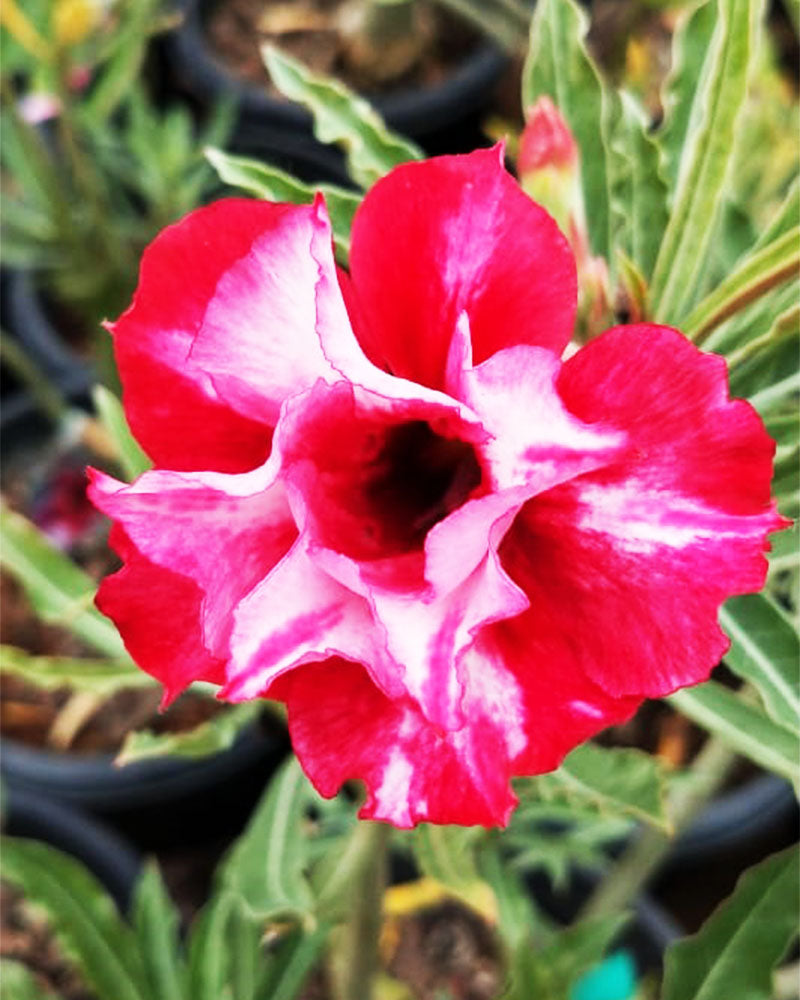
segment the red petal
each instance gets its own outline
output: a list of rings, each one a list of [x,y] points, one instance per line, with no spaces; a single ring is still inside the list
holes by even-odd
[[[504,540],[501,554],[505,568],[531,599],[526,626],[543,652],[559,663],[564,677],[580,671],[613,695],[660,696],[706,678],[729,644],[717,624],[717,608],[728,596],[761,589],[766,571],[766,534],[784,524],[769,500],[773,445],[755,411],[745,402],[728,400],[724,361],[699,351],[677,332],[664,328],[639,326],[608,331],[565,364],[558,385],[566,405],[582,420],[627,430],[629,446],[620,461],[563,484],[528,501]]]
[[[161,233],[143,255],[139,285],[131,306],[111,328],[125,395],[126,411],[134,433],[157,464],[171,468],[243,471],[263,462],[269,451],[271,434],[282,400],[332,372],[320,348],[317,323],[348,322],[337,287],[327,217],[322,206],[294,206],[231,198],[198,210]],[[337,302],[326,302],[331,293]]]
[[[495,149],[399,166],[374,186],[367,195],[354,220],[350,264],[356,308],[350,315],[365,353],[378,366],[432,388],[443,389],[451,339],[462,310],[469,316],[476,365],[503,347],[523,343],[546,347],[560,354],[572,333],[576,294],[575,264],[567,244],[553,220],[527,197],[500,164],[501,150]]]

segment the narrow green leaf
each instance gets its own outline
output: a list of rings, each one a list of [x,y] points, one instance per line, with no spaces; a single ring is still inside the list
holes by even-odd
[[[237,895],[253,913],[265,919],[279,915],[304,916],[312,910],[313,898],[306,874],[305,839],[302,834],[307,798],[307,781],[296,759],[291,757],[275,774],[247,827],[218,872],[220,884]]]
[[[542,777],[549,782],[553,791],[584,802],[588,801],[609,812],[632,816],[664,830],[670,830],[670,822],[666,809],[664,768],[660,761],[651,755],[634,749],[602,747],[592,743],[587,743],[571,751],[558,770]]]
[[[218,1000],[229,997],[230,952],[223,944],[228,940],[228,925],[238,905],[236,897],[227,891],[214,895],[196,918],[192,926],[188,944],[188,953],[184,994],[190,1000]]]
[[[315,135],[322,143],[337,143],[345,149],[350,173],[356,182],[366,189],[396,165],[421,158],[424,154],[416,145],[389,130],[378,114],[367,102],[339,82],[313,73],[301,63],[275,47],[266,44],[261,51],[274,85],[287,97],[304,105],[313,114]]]
[[[800,339],[800,305],[795,305],[780,314],[766,333],[756,337],[731,353],[727,357],[729,371],[733,371],[748,362],[759,361],[759,368],[763,368],[763,359],[765,352],[771,351],[777,346],[782,345],[783,341],[788,338]],[[742,383],[742,373],[737,371],[737,382]],[[750,394],[745,390],[745,395]]]
[[[114,625],[96,610],[92,604],[96,589],[94,581],[66,556],[52,545],[35,526],[21,515],[0,504],[0,563],[22,586],[37,613],[46,621],[66,627],[88,644],[109,657],[120,660],[129,659],[122,641]]]
[[[0,1000],[59,1000],[55,993],[41,987],[28,967],[21,962],[11,959],[0,958]]]
[[[739,997],[749,1000],[769,1000],[772,996],[772,972],[797,934],[797,918],[800,905],[800,856],[794,846],[754,866],[742,875],[733,893],[709,918],[698,933],[671,946],[666,953],[663,1000],[716,1000]]]
[[[122,405],[118,397],[103,386],[97,384],[92,391],[92,399],[101,422],[115,445],[123,473],[127,481],[131,481],[151,467],[152,463],[131,433]]]
[[[609,182],[606,146],[600,123],[607,120],[609,97],[605,95],[600,75],[583,41],[589,26],[586,15],[573,0],[538,0],[531,23],[529,46],[522,77],[522,108],[529,108],[540,96],[549,96],[565,118],[574,136],[580,152],[580,168],[590,245],[594,253],[610,259],[610,227]]]
[[[183,964],[180,957],[181,949],[178,932],[179,919],[177,911],[168,894],[157,866],[154,861],[149,861],[145,866],[136,888],[133,905],[132,924],[138,943],[151,996],[163,1000],[187,1000],[182,988]]]
[[[756,25],[763,6],[762,0],[718,0],[716,23],[708,49],[686,136],[671,215],[658,255],[651,290],[652,315],[659,322],[679,323],[691,307],[714,233],[714,226],[723,198],[725,181],[732,152],[737,120],[744,101],[749,65],[755,39]]]
[[[714,2],[708,0],[692,7],[687,5],[679,15],[673,38],[671,68],[664,84],[662,102],[664,109],[664,122],[655,136],[661,152],[662,169],[671,191],[676,188],[683,151],[686,145],[692,119],[700,116],[701,92],[700,81],[716,23],[716,8]]]
[[[66,955],[76,961],[88,984],[94,988],[103,1000],[150,1000],[143,969],[133,935],[120,916],[112,900],[93,874],[76,860],[41,842],[14,838],[4,838],[0,866],[3,878],[20,887],[27,896],[45,909],[52,929]]]
[[[34,656],[24,650],[5,644],[0,646],[0,671],[18,676],[44,690],[53,690],[67,685],[74,691],[86,691],[105,697],[124,689],[152,686],[156,683],[153,678],[143,672],[129,660],[98,660],[51,656]]]
[[[696,343],[702,343],[714,328],[766,292],[797,274],[800,263],[800,224],[777,238],[770,244],[749,255],[734,272],[730,275],[696,306],[682,324],[682,328],[688,337]]]
[[[667,699],[677,710],[723,740],[728,745],[757,764],[791,781],[796,789],[800,788],[800,736],[777,724],[758,706],[748,704],[733,692],[713,680],[693,688],[687,688],[672,695]]]
[[[724,660],[739,676],[753,684],[761,697],[768,715],[775,722],[794,732],[800,723],[800,644],[796,631],[773,602],[763,594],[750,594],[729,599],[720,610],[720,625],[733,642]]]
[[[311,930],[296,928],[281,942],[276,952],[268,956],[261,981],[254,1000],[295,1000],[311,971],[321,959],[323,949],[330,933],[330,928],[323,924]]]
[[[781,379],[751,395],[749,399],[750,403],[763,415],[782,403],[788,396],[800,392],[800,373],[796,372]]]
[[[346,256],[349,252],[351,227],[354,214],[362,199],[361,195],[331,184],[310,185],[271,165],[245,157],[227,153],[218,149],[206,148],[205,155],[223,181],[229,185],[241,188],[259,198],[301,204],[312,203],[317,192],[324,195],[336,245]]]
[[[166,756],[175,756],[187,758],[202,758],[228,749],[243,729],[254,721],[264,708],[256,702],[249,702],[228,708],[192,729],[180,732],[157,733],[147,730],[138,730],[128,733],[114,763],[124,765],[143,760]]]

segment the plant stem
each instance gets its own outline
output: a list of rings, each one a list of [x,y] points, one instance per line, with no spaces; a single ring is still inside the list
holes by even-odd
[[[362,820],[354,833],[353,848],[358,860],[352,867],[348,891],[347,917],[339,947],[336,989],[337,1000],[369,1000],[372,996],[372,985],[378,966],[378,940],[381,927],[383,898],[388,875],[388,846],[391,829],[387,824]]]
[[[712,736],[707,741],[695,760],[692,770],[692,780],[673,793],[671,809],[675,831],[672,837],[655,828],[646,828],[628,846],[616,864],[602,881],[581,912],[581,919],[619,912],[630,903],[659,866],[671,848],[674,835],[685,829],[700,809],[724,782],[737,755],[717,738]]]

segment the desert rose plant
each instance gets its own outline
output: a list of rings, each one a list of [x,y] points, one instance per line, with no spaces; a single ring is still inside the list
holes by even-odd
[[[796,457],[793,354],[797,345],[798,185],[781,192],[770,222],[723,276],[713,240],[726,224],[726,180],[760,21],[760,4],[721,0],[687,14],[677,32],[664,124],[654,136],[634,99],[607,86],[584,47],[584,17],[571,0],[547,0],[536,7],[523,86],[529,126],[520,147],[520,184],[505,168],[503,147],[426,160],[352,95],[272,50],[265,55],[277,85],[314,111],[319,138],[341,143],[361,194],[328,187],[321,194],[267,165],[210,150],[221,178],[261,197],[221,200],[166,228],[145,251],[133,304],[110,325],[130,429],[154,465],[129,483],[92,470],[90,497],[113,521],[111,540],[124,565],[100,585],[97,606],[114,621],[134,662],[163,685],[165,705],[193,683],[215,686],[223,701],[281,701],[299,765],[287,764],[218,878],[218,892],[201,928],[247,926],[252,953],[258,953],[258,929],[282,917],[287,960],[238,993],[230,943],[215,974],[237,999],[293,996],[329,941],[334,995],[351,1000],[372,995],[388,841],[413,849],[419,868],[465,898],[488,884],[504,947],[507,999],[571,997],[618,932],[620,914],[669,847],[670,839],[725,779],[737,752],[797,783],[796,558],[785,544],[797,500],[785,461]],[[665,1000],[735,995],[743,982],[763,997],[797,927],[797,858],[790,850],[753,868],[702,932],[668,953]],[[566,809],[558,864],[571,862],[570,829],[613,817],[647,823],[568,932],[543,926],[519,881],[520,845],[547,836],[531,819]],[[693,768],[676,781],[643,754],[582,744],[604,728],[629,719],[646,698],[667,698],[712,734]],[[738,694],[708,678],[722,657],[747,685]],[[764,587],[772,532],[779,532],[768,595],[753,596]],[[637,321],[614,325],[615,309]]]

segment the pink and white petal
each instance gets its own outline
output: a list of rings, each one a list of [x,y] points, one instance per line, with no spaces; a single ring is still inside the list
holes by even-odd
[[[282,485],[265,483],[262,469],[238,477],[212,473],[146,472],[129,486],[91,469],[89,495],[96,506],[122,526],[126,535],[141,557],[191,581],[203,597],[202,620],[205,646],[219,657],[226,657],[235,606],[273,568],[293,544],[297,534]]]
[[[269,430],[276,422],[282,400],[322,377],[333,377],[319,344],[318,323],[348,321],[343,307],[323,308],[325,295],[334,294],[340,303],[325,206],[294,206],[231,198],[200,209],[163,231],[143,254],[138,290],[130,307],[111,328],[125,395],[126,410],[134,433],[157,464],[180,469],[214,468],[220,471],[241,471],[263,461],[269,449]]]
[[[460,156],[447,156],[397,167],[369,191],[354,219],[349,265],[357,306],[350,316],[364,352],[379,368],[438,390],[444,387],[450,343],[460,313],[468,313],[476,365],[500,349],[519,343],[538,345],[560,354],[570,337],[575,313],[576,291],[575,265],[569,247],[554,221],[522,192],[503,167],[500,147]]]
[[[563,399],[582,420],[626,427],[630,447],[620,461],[562,484],[526,503],[500,548],[504,567],[530,598],[530,628],[546,642],[566,671],[579,670],[613,696],[663,696],[680,686],[704,681],[729,644],[717,623],[718,606],[731,595],[759,590],[766,574],[766,534],[783,524],[768,496],[774,446],[749,404],[729,400],[723,360],[700,352],[674,330],[642,327],[614,330],[590,344],[565,365],[558,385]]]
[[[373,621],[367,601],[348,590],[317,567],[308,553],[302,537],[279,564],[236,608],[227,681],[219,696],[237,702],[260,696],[282,674],[303,664],[333,656],[342,656],[368,666],[372,674],[391,697],[402,694],[399,667],[388,657],[383,636]]]
[[[219,684],[224,680],[224,661],[211,653],[205,646],[203,636],[203,593],[194,581],[153,563],[141,555],[119,526],[112,527],[110,544],[125,561],[123,568],[102,580],[97,597],[98,608],[114,621],[132,658],[145,671],[159,680],[165,688],[161,707],[167,707],[192,681],[201,680]]]
[[[562,362],[550,351],[525,344],[499,351],[478,367],[462,371],[459,395],[478,415],[491,437],[480,450],[489,468],[493,489],[504,489],[524,485],[534,492],[540,492],[582,473],[609,463],[619,454],[627,439],[625,431],[614,427],[593,425],[580,420],[566,409],[555,388]]]
[[[359,814],[364,819],[382,820],[404,829],[423,821],[490,826],[504,825],[517,801],[509,787],[503,726],[497,719],[474,715],[470,725],[456,732],[445,733],[428,723],[411,700],[391,699],[375,686],[364,667],[334,658],[323,663],[304,666],[280,678],[268,695],[286,701],[293,746],[303,767],[316,788],[325,796],[332,797],[346,780],[362,779],[367,787],[367,798]]]

